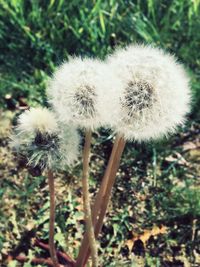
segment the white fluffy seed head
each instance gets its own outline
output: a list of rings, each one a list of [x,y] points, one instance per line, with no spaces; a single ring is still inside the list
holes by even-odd
[[[43,133],[47,133],[52,134],[50,133],[54,132],[57,127],[57,122],[54,114],[46,108],[38,107],[36,108],[31,108],[30,110],[26,110],[25,112],[21,114],[18,120],[18,127],[19,131],[26,132],[30,132],[30,133],[39,131],[39,132]]]
[[[33,167],[33,168],[38,167],[41,171],[47,169],[62,169],[67,166],[70,166],[74,164],[78,157],[79,151],[79,136],[77,130],[73,126],[69,126],[62,124],[58,123],[55,116],[53,112],[45,108],[36,108],[25,112],[21,114],[18,121],[19,123],[17,127],[15,128],[14,133],[11,138],[11,146],[16,153],[26,161],[28,166]]]
[[[101,126],[101,110],[99,109],[101,100],[103,100],[100,97],[102,88],[104,85],[103,75],[104,69],[104,64],[98,60],[82,58],[71,58],[69,61],[63,64],[58,68],[50,82],[47,90],[47,94],[49,98],[49,101],[58,115],[59,121],[66,123],[72,123],[78,127],[87,128],[96,128]]]
[[[182,66],[177,62],[173,56],[165,53],[162,50],[148,46],[138,45],[132,45],[126,48],[118,50],[108,57],[107,62],[109,70],[117,80],[117,86],[111,87],[106,96],[107,99],[111,99],[106,107],[107,113],[107,124],[117,132],[129,140],[136,140],[141,141],[159,137],[167,134],[175,130],[176,126],[182,124],[185,119],[185,115],[189,112],[190,97],[189,80]]]
[[[59,152],[60,158],[61,160],[59,164],[62,166],[73,166],[76,161],[77,161],[80,151],[80,136],[78,133],[77,129],[73,126],[62,124],[63,125],[58,124],[60,125],[59,131],[60,130],[58,135],[59,139]]]

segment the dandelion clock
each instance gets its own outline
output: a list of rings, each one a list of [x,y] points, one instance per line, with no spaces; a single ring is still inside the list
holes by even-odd
[[[27,167],[33,169],[39,169],[38,176],[42,171],[46,171],[48,179],[50,196],[49,241],[50,254],[54,266],[59,267],[54,241],[55,204],[55,199],[54,178],[53,171],[59,169],[63,169],[66,165],[70,166],[77,160],[79,149],[79,137],[77,131],[74,127],[69,127],[63,124],[59,124],[54,113],[46,108],[42,108],[32,108],[26,111],[19,116],[17,127],[14,129],[14,133],[11,138],[11,146],[20,159],[21,156],[27,163]]]
[[[75,57],[64,63],[55,71],[55,72],[52,78],[49,83],[47,91],[48,98],[50,103],[53,107],[55,111],[58,115],[59,120],[63,122],[70,123],[82,128],[89,129],[93,129],[97,128],[101,126],[101,110],[100,108],[102,100],[101,96],[101,92],[104,85],[104,75],[105,71],[104,64],[100,61],[95,59]]]
[[[112,96],[112,100],[107,107],[107,112],[112,114],[108,122],[111,128],[125,137],[125,139],[142,141],[162,136],[174,131],[176,127],[184,122],[185,116],[189,110],[190,97],[189,80],[183,66],[178,63],[174,56],[166,53],[162,50],[148,46],[138,45],[132,45],[123,49],[119,49],[109,56],[107,60],[108,67],[118,80],[118,86],[108,91],[108,99]],[[115,111],[111,113],[112,109]]]

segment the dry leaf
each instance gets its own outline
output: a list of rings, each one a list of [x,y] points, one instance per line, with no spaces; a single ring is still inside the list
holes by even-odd
[[[129,240],[126,241],[125,245],[127,245],[129,249],[129,251],[131,251],[134,245],[135,241],[140,240],[143,242],[145,248],[147,242],[151,236],[156,236],[160,234],[164,234],[167,233],[167,227],[163,225],[160,226],[162,227],[154,226],[150,231],[149,229],[145,230],[144,231],[142,234],[136,236],[133,232],[133,238]]]
[[[194,140],[196,141],[189,141],[183,144],[182,147],[184,152],[187,151],[194,150],[200,148],[200,141],[198,140]]]
[[[175,162],[180,165],[187,166],[189,166],[190,165],[180,153],[176,152],[175,151],[174,155],[171,155],[165,158],[166,161],[169,162]]]

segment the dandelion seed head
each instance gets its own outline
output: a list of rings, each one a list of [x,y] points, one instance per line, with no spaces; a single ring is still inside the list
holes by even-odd
[[[144,81],[136,82],[138,81],[131,81],[126,85],[128,86],[124,89],[124,93],[121,100],[121,106],[128,111],[127,112],[127,113],[130,118],[134,117],[135,114],[139,113],[139,114],[143,112],[144,110],[152,107],[154,103],[153,87],[149,84]]]
[[[177,127],[177,125],[181,125],[185,120],[185,116],[189,112],[190,96],[189,80],[183,67],[176,60],[173,56],[166,53],[159,49],[148,46],[138,45],[132,45],[122,49],[116,50],[113,54],[108,57],[107,62],[110,70],[118,81],[118,85],[111,89],[108,93],[107,98],[113,99],[107,107],[107,113],[112,114],[109,118],[109,126],[129,140],[136,140],[141,141],[159,137],[174,131]]]
[[[72,126],[70,127],[66,125],[60,124],[57,120],[54,113],[48,109],[40,108],[35,109],[31,109],[29,112],[25,111],[25,113],[21,114],[18,121],[19,123],[15,129],[13,135],[11,136],[11,140],[10,144],[14,152],[20,157],[26,159],[27,167],[38,168],[42,171],[48,169],[53,169],[53,170],[66,168],[64,167],[68,166],[72,166],[76,162],[79,152],[79,136],[76,129]],[[49,120],[53,120],[50,122]]]
[[[77,128],[71,125],[63,125],[60,127],[59,140],[59,153],[61,156],[61,158],[60,165],[65,167],[66,166],[72,166],[76,163],[80,153],[80,136],[77,130]]]
[[[103,85],[102,72],[104,72],[103,63],[98,60],[83,58],[76,57],[71,59],[63,64],[57,69],[49,83],[47,91],[48,98],[50,103],[53,107],[55,111],[58,115],[59,120],[65,123],[72,123],[77,126],[84,128],[95,128],[100,126],[101,124],[99,105],[99,103],[101,100],[99,96]]]
[[[94,118],[96,113],[95,106],[95,97],[97,97],[94,86],[92,87],[85,84],[78,88],[77,92],[75,93],[74,100],[74,104],[75,104],[73,108],[74,110],[74,112],[78,112],[78,115],[83,118],[85,117],[87,119]]]
[[[54,114],[47,109],[47,108],[38,107],[36,108],[31,108],[30,110],[26,110],[24,113],[23,112],[19,118],[18,123],[18,129],[23,132],[32,132],[49,133],[54,132],[57,126],[57,123]]]

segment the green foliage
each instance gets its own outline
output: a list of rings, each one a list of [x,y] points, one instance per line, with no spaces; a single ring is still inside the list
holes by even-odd
[[[159,258],[157,258],[153,257],[155,258],[151,257],[148,253],[145,258],[146,263],[145,261],[145,267],[158,267],[162,266],[160,265],[160,261]]]
[[[186,186],[182,186],[173,188],[171,192],[170,197],[164,199],[162,203],[162,204],[167,212],[167,217],[168,219],[175,218],[179,218],[183,216],[187,216],[192,219],[200,217],[200,188],[190,187]]]
[[[11,70],[6,71],[8,70],[5,69],[1,71],[1,66],[0,69],[0,95],[1,97],[0,102],[0,106],[2,106],[6,107],[5,103],[5,98],[7,94],[12,96],[12,100],[16,106],[20,100],[20,98],[32,106],[41,105],[46,105],[45,86],[46,88],[47,75],[41,70],[37,69],[30,75],[23,71],[19,74],[17,74],[17,69],[12,72],[10,72]]]
[[[103,58],[107,53],[111,51],[114,45],[122,45],[134,42],[140,42],[151,43],[162,47],[176,54],[178,58],[186,64],[193,78],[192,81],[195,97],[195,103],[200,100],[199,86],[197,82],[199,75],[198,70],[200,66],[199,58],[200,22],[198,18],[200,10],[200,4],[198,0],[192,1],[182,0],[184,1],[164,1],[158,0],[154,1],[150,0],[146,1],[118,1],[114,0],[106,1],[97,0],[93,1],[76,1],[67,2],[62,0],[56,1],[38,1],[40,0],[28,1],[2,0],[0,3],[0,40],[1,51],[0,60],[2,64],[1,71],[1,87],[0,92],[2,96],[7,92],[12,92],[14,95],[16,90],[23,93],[28,94],[32,98],[34,94],[36,102],[40,98],[41,92],[44,90],[44,84],[39,82],[45,78],[43,71],[47,74],[51,74],[57,64],[61,63],[65,59],[74,54],[96,56]]]

